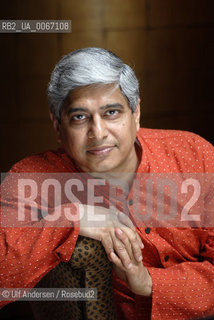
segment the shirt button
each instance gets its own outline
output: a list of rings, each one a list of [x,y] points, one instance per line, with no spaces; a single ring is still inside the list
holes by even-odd
[[[129,205],[133,205],[133,200],[131,198],[129,201]]]
[[[145,227],[145,233],[148,234],[152,231],[151,230],[148,226],[146,229]]]
[[[169,256],[167,254],[164,258],[164,260],[166,263],[169,259]]]

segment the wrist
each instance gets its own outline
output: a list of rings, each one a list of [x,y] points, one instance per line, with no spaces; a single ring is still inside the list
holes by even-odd
[[[142,295],[148,297],[152,297],[152,279],[147,269],[145,267],[145,274],[146,272],[145,281],[143,286],[143,290]]]
[[[141,284],[138,289],[138,290],[135,291],[136,294],[139,295],[147,297],[151,297],[152,295],[152,279],[147,269],[142,265],[143,270],[141,271],[142,279]]]
[[[147,269],[142,265],[134,276],[134,280],[128,273],[126,273],[127,277],[127,282],[129,287],[131,291],[137,295],[142,296],[148,297],[152,297],[152,279]]]

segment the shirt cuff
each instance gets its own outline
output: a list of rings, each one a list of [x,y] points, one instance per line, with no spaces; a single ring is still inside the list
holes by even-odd
[[[179,320],[197,318],[207,315],[211,309],[211,301],[213,301],[212,295],[209,284],[210,281],[207,281],[208,276],[203,272],[206,270],[199,269],[200,263],[194,263],[195,268],[194,269],[191,262],[187,262],[164,269],[162,268],[147,268],[152,278],[153,285],[152,292],[152,314],[151,319],[163,319],[174,320],[175,318]]]
[[[67,204],[62,206],[64,211],[68,213],[73,219],[70,221],[66,221],[65,225],[70,222],[70,227],[60,228],[61,229],[59,232],[63,232],[64,236],[61,242],[58,246],[54,251],[54,253],[60,261],[67,262],[69,261],[75,248],[77,239],[78,237],[80,225],[78,205],[74,204],[72,204],[72,211],[71,208],[71,204]]]

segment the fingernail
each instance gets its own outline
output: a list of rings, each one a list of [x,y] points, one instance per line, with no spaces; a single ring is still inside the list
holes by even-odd
[[[121,236],[123,233],[121,229],[117,229],[118,232]]]
[[[112,252],[111,251],[109,255],[110,257],[110,258],[114,259],[116,255],[115,254],[113,251]]]
[[[141,254],[138,258],[139,263],[141,261],[142,261],[143,258]]]
[[[130,263],[127,265],[127,269],[130,269],[132,267],[132,263]]]

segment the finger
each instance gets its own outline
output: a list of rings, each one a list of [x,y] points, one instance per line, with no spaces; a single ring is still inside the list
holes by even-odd
[[[141,249],[145,248],[144,247],[143,243],[138,233],[137,232],[135,227],[129,217],[125,214],[120,211],[118,211],[118,213],[119,223],[115,224],[115,227],[119,227],[119,228],[123,229],[124,225],[125,225],[131,229],[132,231],[136,232],[139,244]]]
[[[110,258],[113,263],[118,267],[124,271],[128,270],[126,269],[130,270],[132,268],[132,264],[130,263],[128,267],[124,267],[123,263],[122,262],[118,256],[113,252],[110,253]]]
[[[126,244],[125,244],[116,237],[115,234],[114,234],[112,238],[113,240],[114,248],[114,252],[120,260],[122,264],[126,269],[130,269],[130,267],[132,266],[131,259],[131,258],[128,251],[132,252],[131,251],[131,247],[128,240]],[[128,249],[127,249],[129,245],[130,248]]]
[[[135,226],[134,226],[132,221],[131,220],[127,215],[120,211],[118,211],[117,214],[118,218],[120,222],[133,230],[135,230]]]
[[[128,228],[120,228],[122,229],[121,232],[117,232],[116,235],[124,244],[125,245],[126,245],[125,240],[126,242],[126,237],[124,236],[126,235],[127,236],[129,241],[131,245],[132,250],[132,254],[136,261],[138,262],[142,261],[143,258],[142,257],[141,247],[139,244],[139,238],[137,232],[134,232]],[[124,232],[126,234],[124,235]]]
[[[130,241],[126,234],[119,228],[116,228],[115,230],[115,234],[117,237],[117,238],[121,240],[125,247],[131,260],[133,259],[133,255],[132,248]]]
[[[140,236],[136,230],[137,237],[139,242],[139,244],[142,250],[144,247],[144,245]]]
[[[135,233],[136,233],[140,248],[143,249],[144,247],[144,245],[141,238],[137,232],[136,228],[134,227],[130,229]],[[121,227],[119,228],[123,229],[123,226],[119,226],[119,224],[118,227]]]
[[[108,233],[104,233],[100,238],[100,240],[108,256],[110,255],[110,253],[114,251],[114,246],[111,235]]]

